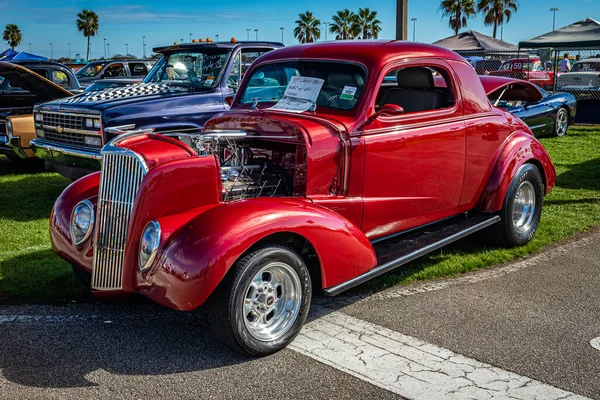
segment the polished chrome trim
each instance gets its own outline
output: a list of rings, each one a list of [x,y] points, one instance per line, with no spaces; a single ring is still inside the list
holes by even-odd
[[[30,144],[35,153],[35,147],[47,150],[55,151],[62,154],[74,156],[83,158],[87,158],[101,161],[102,157],[100,152],[95,152],[64,147],[60,147],[37,138],[31,140]]]
[[[92,203],[88,200],[83,200],[78,203],[73,209],[71,214],[70,225],[70,233],[71,239],[75,246],[79,248],[88,240],[94,230],[95,224],[95,211]],[[80,204],[83,203],[91,209],[91,216],[90,227],[82,239],[78,242],[75,241],[73,237],[73,220],[75,211]]]
[[[363,274],[347,281],[324,290],[325,294],[329,296],[334,296],[365,282],[398,267],[414,260],[424,255],[439,249],[449,244],[465,237],[473,233],[486,228],[500,221],[501,217],[496,215],[478,224],[424,247],[410,253],[397,259],[381,265],[379,265]]]
[[[62,132],[69,133],[82,134],[86,135],[99,136],[98,131],[96,130],[82,130],[69,128],[61,127],[62,131],[61,134]],[[58,133],[58,126],[48,125],[38,122],[37,124],[44,128],[51,130],[57,131]],[[102,128],[97,128],[100,129]]]
[[[138,251],[138,267],[141,273],[146,273],[152,266],[160,245],[162,232],[160,225],[157,220],[153,220],[148,222],[142,231],[142,236],[141,234],[140,241]],[[156,246],[150,255],[150,256],[144,265],[142,267],[140,258],[141,254],[142,239],[149,225],[153,225],[158,234],[158,242]]]
[[[135,124],[126,124],[128,125],[123,125],[111,127],[107,127],[104,132],[116,134],[121,134],[126,133],[130,131],[135,128]]]
[[[36,111],[37,113],[46,114],[52,114],[63,115],[80,117],[89,118],[101,117],[101,113],[89,113],[91,114],[76,113],[57,111],[34,110],[34,114]],[[44,122],[42,121],[36,121],[39,122]]]

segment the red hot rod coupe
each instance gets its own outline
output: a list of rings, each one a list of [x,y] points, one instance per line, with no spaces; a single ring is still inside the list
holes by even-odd
[[[543,198],[553,187],[556,174],[548,154],[521,120],[491,105],[475,71],[457,54],[435,46],[395,41],[353,41],[295,46],[267,53],[249,68],[233,102],[232,110],[208,121],[202,133],[160,135],[144,132],[119,135],[103,148],[102,170],[72,183],[57,200],[51,216],[51,238],[56,253],[73,264],[78,275],[90,274],[93,294],[107,296],[134,291],[172,309],[191,310],[206,302],[213,328],[228,345],[254,355],[265,355],[282,349],[296,337],[308,314],[313,286],[332,296],[486,227],[507,244],[517,246],[530,242],[539,224]],[[398,77],[394,83],[383,81],[391,73]]]

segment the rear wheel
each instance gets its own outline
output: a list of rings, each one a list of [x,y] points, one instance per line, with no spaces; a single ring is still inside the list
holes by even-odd
[[[569,118],[567,110],[564,108],[560,108],[555,116],[554,133],[555,136],[560,137],[565,135],[567,131],[569,123]]]
[[[311,293],[311,282],[309,272],[303,260],[291,249],[278,245],[269,245],[258,249],[238,260],[208,302],[208,312],[215,335],[227,345],[246,354],[262,356],[274,353],[286,347],[298,334],[307,316],[310,307]]]
[[[544,185],[542,177],[537,167],[531,164],[524,164],[518,171],[514,177],[510,185],[506,195],[501,213],[501,222],[497,227],[497,234],[504,244],[511,246],[523,246],[530,242],[538,228],[541,216],[543,200],[543,192]]]

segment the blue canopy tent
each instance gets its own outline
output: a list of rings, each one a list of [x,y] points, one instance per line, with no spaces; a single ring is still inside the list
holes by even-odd
[[[8,49],[0,54],[0,61],[23,60],[44,61],[48,61],[48,57],[38,56],[30,53],[22,52],[17,52],[12,49]]]

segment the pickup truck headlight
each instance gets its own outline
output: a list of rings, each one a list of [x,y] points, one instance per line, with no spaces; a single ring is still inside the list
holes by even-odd
[[[73,210],[71,215],[70,230],[71,239],[77,247],[81,246],[90,236],[93,230],[94,222],[94,211],[92,203],[87,200],[83,200],[76,205]]]
[[[43,122],[43,114],[39,113],[35,113],[35,121],[39,122]]]
[[[161,231],[160,224],[155,220],[149,222],[145,227],[141,236],[139,248],[138,267],[143,274],[149,270],[156,256],[160,241]]]

